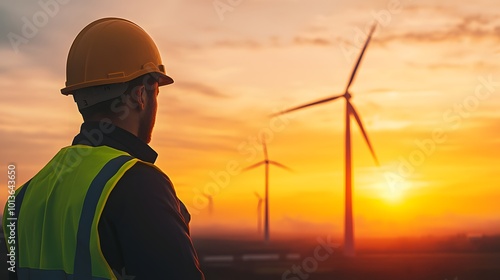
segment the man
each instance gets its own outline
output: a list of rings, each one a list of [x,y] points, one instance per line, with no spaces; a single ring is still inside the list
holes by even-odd
[[[40,172],[16,191],[15,213],[4,210],[4,231],[7,235],[7,218],[17,218],[15,248],[17,257],[15,271],[10,276],[14,279],[204,279],[190,238],[188,225],[190,216],[182,202],[178,199],[170,179],[153,164],[158,154],[148,146],[155,120],[159,87],[174,82],[166,74],[156,45],[145,31],[132,22],[117,18],[104,18],[91,23],[78,34],[68,54],[66,87],[60,91],[66,95],[72,94],[84,119],[80,133],[75,137],[71,146],[62,149]]]

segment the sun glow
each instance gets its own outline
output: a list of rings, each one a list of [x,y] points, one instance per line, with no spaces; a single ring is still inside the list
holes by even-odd
[[[407,191],[412,187],[412,183],[406,180],[401,180],[400,182],[394,183],[383,182],[376,184],[376,189],[380,191],[380,196],[387,202],[394,204],[399,204],[404,202],[405,195]]]

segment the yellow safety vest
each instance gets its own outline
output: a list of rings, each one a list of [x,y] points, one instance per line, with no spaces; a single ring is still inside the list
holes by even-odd
[[[17,271],[19,279],[117,279],[101,251],[98,229],[98,224],[103,210],[110,193],[124,173],[140,160],[131,156],[125,152],[105,146],[93,147],[82,145],[75,145],[61,149],[47,165],[28,182],[16,190],[16,205],[18,216],[16,231]],[[6,241],[9,234],[7,227],[9,214],[5,205],[3,225]],[[143,162],[154,167],[154,165]]]

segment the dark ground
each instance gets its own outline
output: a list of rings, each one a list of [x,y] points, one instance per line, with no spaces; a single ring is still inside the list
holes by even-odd
[[[248,279],[288,279],[292,280],[305,279],[324,279],[353,280],[357,279],[384,280],[393,279],[420,280],[424,279],[429,280],[500,280],[500,254],[426,254],[404,255],[395,254],[393,255],[360,255],[353,259],[347,259],[338,255],[334,255],[329,259],[319,265],[318,269],[309,273],[284,275],[283,273],[295,264],[300,265],[302,261],[278,262],[267,262],[239,263],[229,266],[220,266],[212,264],[203,264],[203,269],[206,275],[207,280],[214,279],[222,280],[237,279],[243,280]]]
[[[323,261],[314,258],[316,249],[319,245],[317,241],[293,241],[265,244],[261,242],[248,241],[194,240],[207,280],[260,279],[264,280],[278,279],[301,280],[305,279],[316,280],[330,279],[341,280],[487,280],[500,280],[500,251],[496,247],[482,250],[478,250],[474,247],[465,247],[461,245],[447,246],[443,245],[432,250],[423,248],[407,252],[399,246],[384,246],[389,253],[382,253],[377,246],[359,250],[355,258],[346,258],[342,253],[342,249],[338,248]],[[253,260],[242,260],[245,254],[260,254],[271,253],[280,255],[278,260],[257,261]],[[214,255],[234,255],[234,261],[230,262],[205,261],[206,257]],[[291,261],[285,258],[288,253],[301,254]],[[284,274],[288,270],[292,271],[292,266],[300,267],[300,272]],[[325,251],[321,251],[320,258],[324,258]],[[456,240],[450,243],[456,244]]]
[[[195,239],[194,243],[199,255],[200,261],[207,280],[269,280],[273,279],[282,280],[382,280],[500,280],[500,237],[486,240],[470,240],[465,237],[455,237],[446,239],[405,240],[401,239],[389,242],[379,241],[364,244],[360,242],[356,257],[352,258],[343,257],[342,248],[336,247],[329,252],[323,248],[316,238],[276,241],[266,244],[260,241],[241,240]],[[3,249],[0,258],[1,266],[0,279],[6,279],[6,257]],[[272,255],[272,260],[248,259],[252,256]],[[224,256],[222,261],[214,260],[213,256]],[[4,241],[0,238],[1,246],[5,246]],[[228,261],[228,256],[234,260]],[[294,265],[296,269],[292,272]]]

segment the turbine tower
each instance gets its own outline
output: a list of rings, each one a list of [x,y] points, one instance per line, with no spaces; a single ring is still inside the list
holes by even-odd
[[[208,205],[209,215],[211,216],[213,213],[214,206],[213,205],[213,197],[212,195],[204,194],[203,194],[208,200]]]
[[[274,116],[287,113],[308,107],[329,102],[342,97],[346,99],[345,118],[345,217],[344,240],[344,254],[347,256],[355,256],[354,235],[353,213],[352,198],[352,166],[351,143],[351,117],[354,117],[360,129],[372,155],[377,165],[379,164],[371,144],[364,128],[360,117],[350,100],[351,96],[349,90],[364,54],[374,32],[376,25],[373,25],[359,57],[351,74],[350,78],[343,94],[323,99],[303,105],[289,109],[274,115]]]
[[[264,164],[265,166],[265,184],[264,207],[265,214],[264,218],[264,239],[267,243],[270,237],[269,230],[269,165],[271,164],[289,171],[293,171],[284,165],[279,163],[275,161],[269,160],[265,141],[262,138],[262,142],[264,154],[264,160],[252,165],[245,168],[241,171],[246,171],[257,167]]]
[[[262,231],[262,206],[263,198],[256,192],[254,192],[254,193],[258,200],[257,209],[257,232],[260,234]]]

